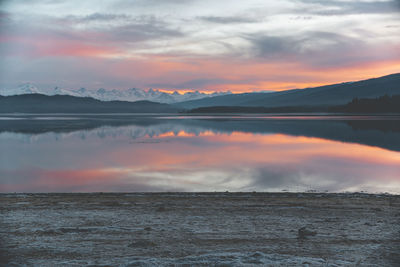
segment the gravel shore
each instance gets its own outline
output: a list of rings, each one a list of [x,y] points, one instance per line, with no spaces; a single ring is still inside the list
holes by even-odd
[[[103,266],[152,266],[163,265],[246,266],[262,265],[284,266],[400,266],[400,196],[355,193],[349,194],[301,193],[86,193],[79,194],[67,193],[63,194],[0,194],[1,265],[16,266],[25,264],[35,266],[80,266],[84,265]]]

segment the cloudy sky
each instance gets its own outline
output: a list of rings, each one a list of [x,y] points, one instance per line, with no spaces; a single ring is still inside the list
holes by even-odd
[[[278,1],[254,0],[133,0],[129,1],[71,0],[27,0],[13,1],[0,1],[0,88],[10,89],[22,83],[30,82],[43,89],[57,86],[70,89],[89,88],[125,89],[130,87],[186,90],[195,89],[202,91],[230,90],[234,92],[269,90],[280,90],[362,79],[400,72],[400,0],[371,1],[325,0],[282,0]]]

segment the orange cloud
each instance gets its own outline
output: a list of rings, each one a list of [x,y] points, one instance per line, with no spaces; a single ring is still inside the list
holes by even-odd
[[[139,87],[159,89],[165,91],[172,91],[177,90],[182,93],[195,90],[204,92],[211,91],[225,91],[229,90],[235,93],[269,90],[281,91],[290,89],[311,87],[341,82],[366,79],[399,72],[400,68],[400,58],[396,49],[400,49],[398,45],[390,45],[375,48],[384,51],[381,57],[377,51],[370,51],[378,55],[374,58],[370,58],[360,62],[356,60],[343,65],[320,67],[310,64],[305,60],[290,61],[286,60],[278,60],[270,61],[257,58],[207,57],[184,55],[173,55],[135,54],[127,48],[121,48],[109,40],[103,40],[104,36],[88,33],[91,39],[98,39],[100,42],[85,42],[77,38],[70,38],[46,35],[38,36],[4,35],[0,36],[0,42],[10,45],[9,56],[26,55],[36,58],[56,58],[73,57],[79,60],[84,59],[86,63],[73,66],[83,72],[93,71],[103,80],[107,88],[107,81],[117,81]],[[363,59],[362,55],[358,55],[357,59]],[[110,83],[109,87],[116,88]]]
[[[131,77],[138,77],[150,87],[166,91],[176,90],[182,93],[196,89],[200,91],[223,91],[230,90],[235,93],[240,93],[252,91],[272,90],[279,91],[297,88],[305,88],[349,81],[354,81],[377,77],[398,72],[400,68],[400,59],[360,63],[356,65],[344,67],[332,67],[328,69],[318,69],[299,63],[273,62],[253,62],[249,61],[239,62],[235,60],[223,59],[203,59],[199,58],[194,61],[177,61],[172,58],[150,56],[143,59],[130,58],[116,63],[111,71],[112,75],[124,79]],[[204,80],[206,84],[196,87],[195,82]],[[159,85],[150,85],[154,83],[159,83]],[[188,85],[182,88],[182,84]],[[190,86],[192,80],[194,85]]]

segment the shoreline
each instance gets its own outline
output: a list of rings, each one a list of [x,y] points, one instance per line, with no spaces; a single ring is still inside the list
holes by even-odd
[[[252,193],[211,192],[207,193],[21,193],[0,193],[0,206],[3,252],[8,256],[6,260],[9,265],[120,265],[124,266],[173,265],[266,265],[285,266],[289,265],[330,266],[354,265],[367,266],[396,266],[400,261],[400,257],[396,252],[400,247],[400,195],[356,193]]]
[[[0,198],[6,196],[14,197],[31,196],[38,196],[42,195],[47,196],[52,195],[52,196],[75,195],[81,196],[82,195],[113,195],[117,196],[128,195],[137,196],[141,195],[168,196],[179,195],[188,197],[203,196],[245,196],[263,195],[267,197],[287,197],[291,196],[296,197],[348,197],[400,197],[400,194],[387,192],[369,192],[365,191],[359,192],[333,192],[308,190],[310,191],[232,191],[201,191],[197,192],[187,191],[156,191],[152,192],[150,191],[111,191],[75,192],[0,192]]]

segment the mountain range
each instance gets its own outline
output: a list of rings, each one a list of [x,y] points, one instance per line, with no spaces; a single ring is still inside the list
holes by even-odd
[[[136,88],[132,88],[125,90],[118,90],[114,89],[110,90],[102,88],[95,90],[90,90],[85,88],[81,88],[77,90],[64,89],[57,87],[45,90],[37,88],[37,87],[30,83],[25,83],[14,89],[8,90],[4,89],[0,90],[0,95],[5,96],[28,94],[40,94],[52,96],[53,95],[67,95],[79,97],[89,97],[104,101],[115,101],[115,100],[132,102],[144,100],[155,102],[172,104],[171,103],[194,100],[205,98],[231,94],[231,92],[215,92],[207,94],[197,91],[181,93],[175,91],[171,93],[164,92],[156,89],[151,89],[147,90]]]
[[[261,108],[253,111],[262,112],[314,112],[318,111],[339,112],[343,111],[346,104],[350,103],[355,99],[371,99],[383,96],[389,96],[400,95],[400,73],[354,82],[349,82],[303,89],[296,89],[278,92],[261,92],[234,94],[223,92],[205,96],[198,91],[181,94],[177,92],[170,94],[151,89],[147,91],[133,88],[125,91],[98,89],[94,91],[87,90],[83,88],[75,91],[70,91],[57,88],[45,94],[31,84],[25,85],[12,92],[18,95],[10,96],[10,92],[2,92],[9,96],[0,96],[0,112],[22,112],[85,113],[131,113],[140,112],[144,113],[171,112],[200,109],[196,112],[227,112],[238,111],[247,113],[249,108]],[[373,105],[379,107],[384,106],[385,97],[377,103],[373,104],[369,103],[369,106]],[[129,102],[135,99],[147,99],[149,98],[155,101],[143,101]],[[355,108],[354,104],[351,109],[359,110],[359,105]],[[380,112],[374,108],[369,112]],[[186,101],[177,101],[180,99],[186,99]]]
[[[320,107],[342,105],[349,103],[355,98],[374,98],[385,95],[400,95],[400,73],[398,73],[376,78],[354,82],[349,82],[303,89],[296,89],[278,92],[262,93],[253,93],[233,94],[213,97],[196,100],[186,101],[175,104],[183,109],[189,109],[205,107],[221,107],[225,106],[234,107],[266,107],[270,108],[279,107]]]

